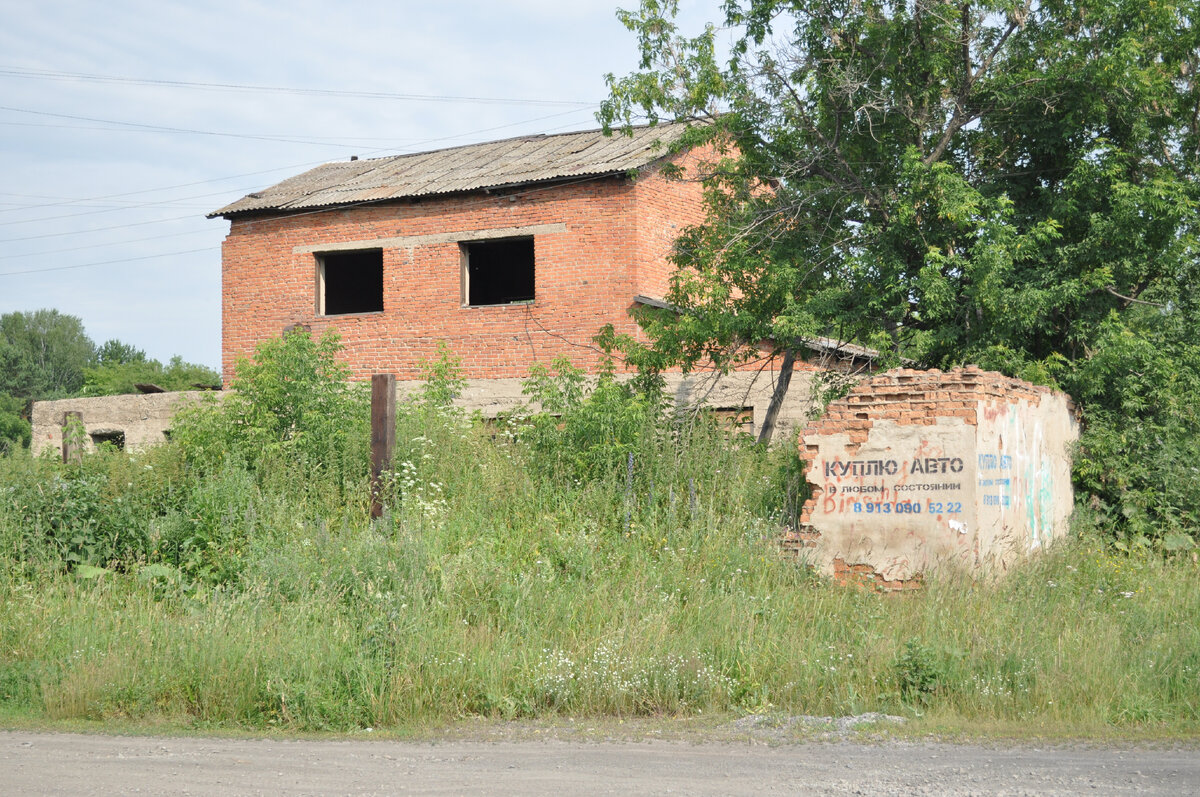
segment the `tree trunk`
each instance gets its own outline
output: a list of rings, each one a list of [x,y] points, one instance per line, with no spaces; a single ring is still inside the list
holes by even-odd
[[[796,353],[794,348],[787,348],[785,352],[778,377],[757,442],[761,444],[769,443],[773,435],[778,415],[789,387],[793,372]]]

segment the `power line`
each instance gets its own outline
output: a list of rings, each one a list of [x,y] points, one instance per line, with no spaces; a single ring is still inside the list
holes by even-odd
[[[68,205],[91,201],[111,199],[169,190],[268,174],[281,171],[291,171],[308,168],[326,163],[333,159],[324,159],[262,170],[168,186],[104,195],[29,205],[22,208],[5,208],[0,210],[2,212]],[[581,112],[576,109],[448,136],[415,140],[404,139],[413,143],[403,149],[391,147],[369,150],[361,154],[369,157],[386,151],[419,152],[418,148],[430,144],[444,142],[569,115]],[[543,133],[563,129],[573,125],[561,125],[557,127],[542,130]]]
[[[48,117],[100,123],[133,129],[138,132],[189,134],[284,143],[324,146],[330,146],[331,142],[327,140],[321,141],[290,137],[236,133],[188,128],[183,128],[107,119],[26,109],[0,105],[0,110]],[[331,144],[340,147],[353,148],[352,144]]]
[[[101,247],[111,247],[162,239],[204,234],[214,234],[220,232],[214,228],[208,227],[204,229],[144,237],[136,239],[126,239],[111,242],[94,244],[29,253],[0,255],[0,260],[41,257],[46,255],[67,253],[76,251],[89,250]]]
[[[84,268],[208,251],[213,251],[212,247],[184,251],[71,265],[6,272],[0,272],[0,277],[5,276]],[[556,184],[532,187],[521,191],[516,191],[513,195],[526,196],[557,189],[565,185],[577,185],[609,178],[609,174],[586,176]],[[325,213],[344,211],[346,206],[334,206],[287,214],[289,219]],[[387,197],[353,204],[355,208],[394,201],[394,198]],[[495,202],[494,196],[465,202],[462,206]],[[259,222],[249,219],[245,225],[254,225]],[[155,222],[149,221],[138,224],[150,224]],[[137,224],[121,226],[138,226]],[[66,235],[75,233],[62,233]]]
[[[205,194],[182,197],[166,202],[148,202],[96,209],[75,213],[32,219],[23,219],[0,222],[0,226],[7,226],[18,224],[34,223],[93,215],[144,208],[170,207],[175,203],[179,201],[227,195],[226,191],[218,191]],[[9,208],[8,210],[21,210],[18,208]],[[6,239],[10,240],[21,240],[19,239]]]
[[[361,146],[372,146],[385,143],[391,144],[417,139],[398,139],[387,141],[383,139],[359,139],[347,137],[313,137],[306,139],[297,139],[285,136],[239,134],[203,131],[193,131],[200,134],[272,140],[290,143],[344,146],[350,148]],[[156,129],[127,129],[89,125],[79,125],[8,121],[0,121],[0,125],[16,127],[32,127],[46,129],[77,130],[107,132],[159,133],[164,132],[194,132],[186,130]],[[129,123],[119,122],[111,122],[111,124],[124,125]]]
[[[30,240],[86,234],[146,225],[164,223],[189,219],[194,220],[198,218],[197,214],[190,214],[183,216],[173,217],[165,219],[157,219],[111,226],[82,230],[62,231],[0,240],[0,243],[9,243]]]
[[[196,249],[142,256],[136,257],[120,258],[112,260],[80,264],[5,272],[0,272],[0,277],[76,269],[146,260],[159,258],[214,251],[214,247],[205,247]]]
[[[147,86],[246,92],[262,92],[298,95],[342,97],[428,102],[495,104],[543,106],[565,106],[586,107],[596,105],[596,102],[540,99],[418,94],[273,86],[246,84],[198,82],[83,73],[28,69],[14,66],[0,65],[0,75],[28,79],[97,82]]]

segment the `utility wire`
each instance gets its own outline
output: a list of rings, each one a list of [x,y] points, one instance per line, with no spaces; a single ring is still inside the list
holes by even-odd
[[[0,277],[5,276],[84,268],[207,251],[214,251],[211,247],[130,258],[125,258],[80,264],[6,272],[0,272]],[[549,185],[541,185],[512,193],[516,196],[528,196],[556,189],[566,185],[577,185],[609,178],[612,174],[603,174],[588,176]],[[347,206],[334,206],[287,214],[287,218],[291,219],[318,214],[343,211]],[[379,199],[353,203],[352,207],[361,207],[374,205],[395,201],[391,196]],[[496,202],[495,197],[485,197],[479,199],[466,201],[459,207]],[[255,226],[260,222],[252,219],[244,222],[245,226]],[[154,224],[155,220],[122,226],[137,226],[141,224]],[[78,233],[61,233],[44,236],[31,236],[35,238]],[[195,218],[189,216],[179,218]]]
[[[165,133],[177,133],[285,143],[324,146],[336,146],[354,149],[354,144],[334,144],[327,140],[321,141],[290,137],[237,133],[165,126],[42,111],[0,105],[0,111],[7,111],[56,118],[101,123],[132,129],[138,132]]]
[[[41,257],[47,255],[94,249],[101,247],[109,247],[184,236],[204,234],[214,235],[220,231],[210,227],[202,229],[144,237],[136,239],[125,239],[111,242],[90,244],[73,247],[42,251],[33,253],[13,254],[0,255],[0,260]]]
[[[97,82],[164,87],[246,92],[259,92],[314,96],[345,97],[425,102],[585,107],[598,104],[591,101],[577,101],[542,99],[419,94],[274,86],[246,84],[198,82],[30,69],[0,64],[0,75],[25,79]]]
[[[168,186],[119,193],[28,205],[24,207],[2,208],[0,212],[60,206],[98,200],[111,199],[170,190],[285,171],[309,168],[329,162],[335,159],[328,158],[320,160],[221,177]],[[571,110],[453,135],[416,140],[405,139],[412,142],[403,148],[393,147],[379,148],[367,151],[361,154],[367,157],[386,152],[405,154],[420,152],[422,147],[431,144],[445,142],[518,126],[579,113],[579,110]],[[574,126],[569,124],[542,130],[541,134]],[[251,190],[262,186],[255,185]]]
[[[291,143],[333,146],[343,146],[349,148],[375,146],[382,144],[395,145],[399,142],[416,139],[359,139],[347,137],[323,137],[319,136],[300,139],[279,135],[238,134],[206,131],[193,131],[198,134],[220,136],[261,139]],[[106,127],[95,125],[78,125],[0,120],[0,125],[16,127],[29,127],[45,129],[132,133],[193,132],[186,130],[156,129],[125,129],[121,127]],[[124,125],[124,122],[111,122],[111,124]]]
[[[0,272],[0,277],[7,276],[38,273],[85,268],[103,265],[109,265],[190,254],[201,252],[208,252],[215,251],[214,247],[203,247],[203,248],[135,257],[127,257],[104,261],[81,264],[4,272]]]
[[[31,219],[23,219],[0,222],[0,226],[10,226],[16,224],[34,223],[108,213],[135,209],[150,208],[171,207],[175,202],[194,199],[201,199],[216,196],[227,196],[229,192],[219,191],[198,195],[192,195],[162,202],[148,202],[95,209],[74,213]],[[10,240],[21,240],[19,239],[6,239]],[[5,210],[16,210],[12,208]]]
[[[6,243],[49,238],[54,238],[93,233],[152,224],[166,223],[188,219],[194,220],[198,218],[197,214],[189,214],[184,216],[180,216],[163,219],[156,219],[118,225],[81,230],[59,231],[48,233],[0,240],[0,243]]]

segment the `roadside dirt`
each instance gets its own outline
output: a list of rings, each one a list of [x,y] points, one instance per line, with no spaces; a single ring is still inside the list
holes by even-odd
[[[1164,748],[954,744],[926,742],[833,740],[780,743],[750,728],[740,741],[630,741],[514,738],[410,742],[386,740],[282,740],[177,737],[143,737],[16,731],[0,732],[0,793],[16,795],[252,795],[525,794],[870,795],[1175,795],[1200,793],[1200,756],[1195,748]]]

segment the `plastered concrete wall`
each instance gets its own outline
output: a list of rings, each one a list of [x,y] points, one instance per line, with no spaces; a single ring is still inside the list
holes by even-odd
[[[673,373],[664,375],[666,392],[679,408],[698,407],[739,409],[749,408],[752,414],[755,434],[761,428],[775,383],[773,371],[758,372],[735,372],[727,375]],[[531,398],[522,392],[522,379],[468,379],[462,393],[455,404],[469,411],[478,411],[485,417],[492,417],[528,404]],[[793,377],[778,419],[775,440],[794,442],[797,432],[808,421],[812,407],[812,371],[796,371]],[[397,392],[400,399],[418,391],[423,383],[419,380],[397,381]]]
[[[65,413],[71,411],[80,412],[88,436],[84,443],[88,450],[95,449],[91,435],[118,432],[124,434],[126,450],[135,450],[164,442],[166,438],[164,432],[170,429],[175,413],[182,408],[205,398],[219,400],[223,394],[194,391],[137,394],[68,399],[34,402],[32,412],[33,433],[31,447],[35,456],[46,450],[60,451],[62,443],[62,426]]]
[[[869,582],[887,590],[916,586],[923,575],[942,566],[956,567],[978,575],[997,575],[1067,531],[1073,504],[1069,452],[1079,430],[1066,395],[972,366],[947,372],[899,370],[866,379],[800,434],[800,445],[814,493],[803,511],[801,530],[787,542],[808,551],[822,571],[839,579]]]
[[[80,411],[88,434],[119,431],[125,435],[127,449],[136,449],[163,442],[174,415],[179,409],[206,396],[219,399],[229,393],[180,392],[143,395],[129,395],[36,402],[33,409],[33,452],[38,454],[45,450],[61,450],[61,430],[64,414],[69,411]],[[774,372],[738,372],[719,377],[712,374],[666,374],[667,392],[679,407],[702,405],[717,408],[751,408],[755,431],[761,428],[774,384]],[[522,378],[468,379],[462,394],[455,403],[468,411],[478,411],[485,417],[492,417],[528,403],[529,397],[522,393]],[[796,371],[779,417],[775,440],[794,442],[797,431],[807,421],[811,407],[811,371]],[[402,399],[419,390],[423,383],[419,380],[397,381],[397,395]],[[90,436],[86,442],[89,449],[94,448]]]

